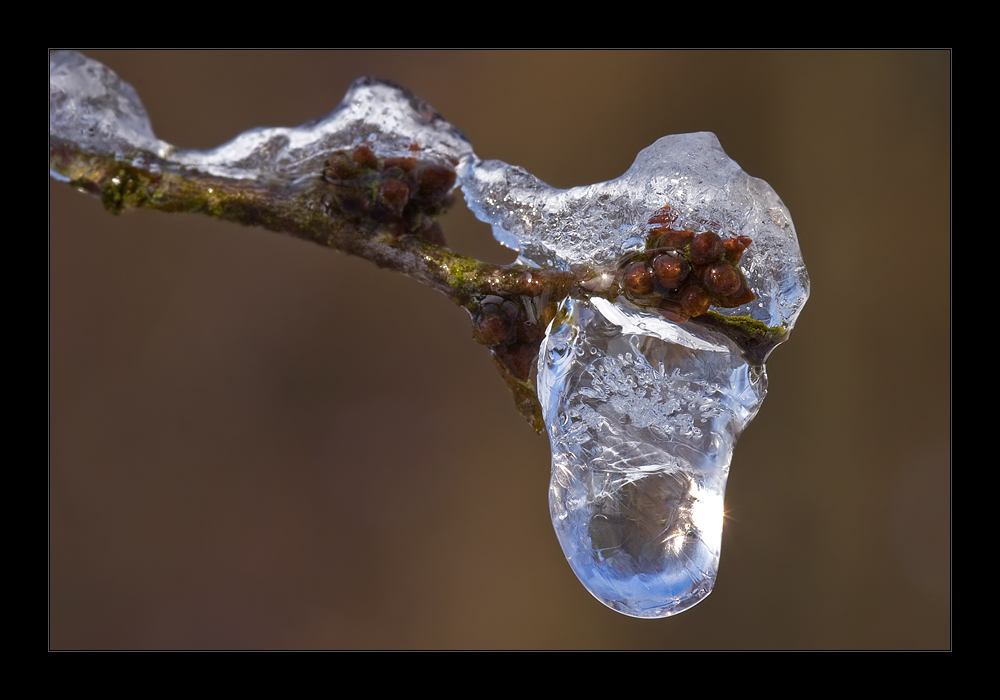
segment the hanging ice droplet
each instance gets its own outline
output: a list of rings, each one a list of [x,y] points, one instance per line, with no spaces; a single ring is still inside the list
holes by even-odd
[[[777,340],[786,338],[808,296],[808,278],[788,211],[764,181],[749,176],[725,154],[714,135],[701,133],[665,137],[640,153],[632,167],[616,181],[557,191],[518,168],[496,161],[470,163],[461,183],[471,210],[492,226],[499,241],[520,250],[522,263],[572,270],[590,266],[619,269],[617,287],[602,273],[591,286],[595,297],[564,300],[548,329],[539,353],[537,387],[552,450],[550,508],[556,534],[573,572],[598,600],[623,614],[644,618],[666,617],[689,609],[710,594],[717,576],[723,527],[725,487],[736,440],[756,413],[766,393],[765,358]]]
[[[544,342],[539,365],[538,388],[553,452],[549,507],[557,536],[572,569],[592,594],[614,610],[636,617],[661,617],[681,612],[708,596],[714,585],[720,554],[725,486],[734,444],[766,393],[766,374],[743,360],[738,349],[726,337],[700,327],[687,328],[635,311],[626,311],[602,299],[567,300]]]

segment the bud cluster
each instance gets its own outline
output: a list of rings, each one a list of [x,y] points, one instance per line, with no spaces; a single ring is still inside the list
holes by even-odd
[[[645,251],[628,257],[621,264],[619,270],[620,285],[628,299],[641,306],[656,306],[663,316],[675,322],[682,322],[705,313],[711,306],[734,308],[756,299],[738,265],[745,249],[753,242],[747,235],[724,238],[712,231],[698,232],[673,228],[677,215],[666,205],[650,218]]]
[[[386,226],[397,235],[415,235],[438,245],[445,245],[443,233],[433,218],[445,211],[453,202],[451,192],[456,180],[456,171],[447,164],[418,159],[419,147],[414,143],[410,148],[411,155],[400,157],[378,158],[368,145],[359,146],[351,152],[342,151],[334,153],[327,161],[323,174],[324,179],[333,186],[333,198],[328,200],[328,205],[342,213],[360,220],[374,221]]]
[[[555,304],[550,301],[525,295],[489,295],[472,300],[466,305],[473,317],[473,337],[478,342],[491,348],[498,363],[514,378],[524,381],[529,379],[537,363],[538,351],[548,325],[555,313]]]

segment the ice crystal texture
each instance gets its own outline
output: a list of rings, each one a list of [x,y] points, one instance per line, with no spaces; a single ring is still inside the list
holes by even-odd
[[[538,386],[552,448],[550,507],[553,524],[570,565],[587,588],[607,606],[636,617],[661,617],[681,612],[708,595],[714,584],[720,553],[725,485],[735,440],[758,409],[767,389],[763,368],[750,366],[730,340],[699,328],[687,329],[595,298],[588,301],[570,299],[548,333],[540,358]]]
[[[537,362],[537,388],[552,449],[550,508],[555,531],[573,571],[596,598],[615,610],[636,617],[665,617],[689,608],[710,593],[718,572],[725,487],[735,442],[759,408],[768,387],[763,362],[771,345],[749,351],[740,329],[763,329],[774,339],[786,338],[808,296],[808,279],[788,210],[767,183],[749,176],[725,154],[714,134],[698,133],[664,137],[640,153],[630,170],[614,181],[564,190],[552,188],[517,166],[478,159],[464,136],[420,99],[394,85],[368,79],[358,80],[332,115],[297,128],[256,128],[208,152],[179,149],[158,139],[134,90],[107,68],[74,52],[54,52],[50,59],[50,148],[66,142],[80,151],[114,156],[117,160],[156,169],[195,170],[215,176],[288,186],[321,178],[331,156],[365,146],[378,158],[408,157],[419,149],[421,159],[455,166],[468,205],[502,243],[520,252],[519,263],[578,272],[594,283],[582,286],[594,293],[565,298],[547,330]],[[738,264],[756,298],[740,307],[712,310],[733,322],[680,322],[611,293],[613,275],[622,260],[645,249],[650,218],[669,206],[673,229],[752,239]],[[52,172],[53,178],[74,181],[74,173]]]
[[[521,261],[534,266],[568,269],[574,264],[612,265],[629,252],[641,251],[646,244],[647,221],[657,210],[669,205],[677,218],[672,228],[748,236],[754,241],[741,263],[749,285],[758,298],[749,305],[720,311],[729,316],[749,316],[769,326],[791,327],[808,295],[808,280],[789,212],[767,182],[749,176],[725,153],[714,134],[704,132],[663,137],[641,152],[625,174],[609,182],[563,190],[551,187],[519,167],[496,161],[472,162],[461,183],[468,205],[481,220],[491,224],[498,241],[520,252]]]

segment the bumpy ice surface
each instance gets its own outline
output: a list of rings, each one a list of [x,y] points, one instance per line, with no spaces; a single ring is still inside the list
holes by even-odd
[[[676,323],[622,299],[593,298],[566,298],[549,328],[538,359],[538,390],[552,449],[550,504],[553,526],[573,571],[596,598],[617,611],[637,617],[665,617],[689,608],[711,592],[719,563],[725,487],[735,442],[759,408],[768,386],[762,360],[748,362],[738,346],[722,333],[694,323]],[[756,299],[738,308],[716,310],[726,316],[751,318],[769,327],[790,330],[808,296],[808,279],[788,210],[767,183],[747,175],[726,155],[712,133],[666,136],[640,153],[632,167],[615,181],[565,190],[553,189],[517,166],[478,159],[464,136],[420,99],[398,87],[369,79],[358,80],[332,115],[298,127],[254,129],[209,152],[183,150],[157,139],[136,92],[106,67],[75,52],[54,52],[50,59],[50,138],[147,167],[197,170],[221,177],[290,184],[319,177],[330,154],[366,145],[379,157],[406,156],[419,143],[422,157],[457,165],[458,182],[473,213],[491,225],[498,241],[521,252],[519,262],[538,267],[612,269],[626,255],[643,250],[649,217],[668,204],[677,217],[674,228],[751,237],[740,266]],[[67,174],[52,172],[54,179],[72,180]]]
[[[89,152],[117,155],[119,159],[142,165],[143,161],[156,160],[155,167],[194,170],[220,177],[254,180],[265,183],[287,184],[320,176],[331,154],[366,145],[380,158],[414,155],[409,147],[420,143],[420,159],[454,163],[472,156],[472,148],[461,132],[436,113],[427,103],[398,86],[368,78],[357,80],[331,115],[295,127],[255,128],[216,148],[207,151],[180,149],[155,137],[146,111],[134,90],[107,67],[76,52],[60,51],[50,54],[50,138],[65,140]],[[58,179],[65,179],[60,173],[52,173]]]

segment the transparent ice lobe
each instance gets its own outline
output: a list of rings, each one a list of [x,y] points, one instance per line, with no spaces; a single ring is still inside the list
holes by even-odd
[[[371,78],[360,78],[350,88],[338,107],[329,116],[295,127],[255,128],[216,148],[202,151],[177,148],[156,138],[136,91],[107,67],[74,51],[52,52],[50,59],[50,137],[61,139],[89,152],[114,155],[121,160],[139,161],[152,156],[162,160],[158,167],[194,170],[220,177],[251,180],[282,185],[320,176],[331,154],[367,146],[377,158],[414,157],[423,162],[436,162],[455,167],[464,159],[472,159],[472,149],[464,135],[422,100],[399,86]]]
[[[716,232],[725,237],[747,235],[753,241],[742,257],[741,267],[757,299],[740,307],[716,310],[727,316],[749,316],[771,327],[791,328],[808,295],[808,279],[789,212],[772,188],[762,180],[749,176],[725,153],[714,134],[703,132],[666,136],[639,153],[632,166],[619,178],[602,183],[563,190],[551,187],[521,168],[498,161],[472,161],[461,175],[461,184],[469,206],[479,219],[492,225],[497,240],[520,252],[521,260],[533,265],[568,269],[574,265],[614,265],[624,254],[644,249],[650,216],[667,205],[677,217],[673,228]]]
[[[96,153],[119,153],[140,149],[163,155],[170,147],[155,137],[146,112],[133,87],[123,81],[109,68],[74,51],[55,51],[50,54],[50,135],[61,138],[76,144],[85,150]]]
[[[542,345],[539,362],[538,391],[551,444],[550,512],[557,537],[574,572],[589,591],[604,604],[626,615],[649,618],[665,617],[688,609],[712,592],[720,555],[725,487],[734,444],[767,393],[764,369],[748,365],[730,339],[700,326],[674,324],[647,313],[595,298],[585,301],[565,300]]]
[[[292,128],[260,128],[245,132],[228,143],[209,151],[180,151],[177,158],[187,166],[223,176],[289,181],[315,176],[322,171],[332,153],[352,150],[365,145],[379,158],[418,157],[423,161],[435,161],[457,167],[460,160],[471,157],[472,148],[462,133],[422,100],[401,87],[371,78],[361,78],[352,85],[338,107],[327,117]]]

